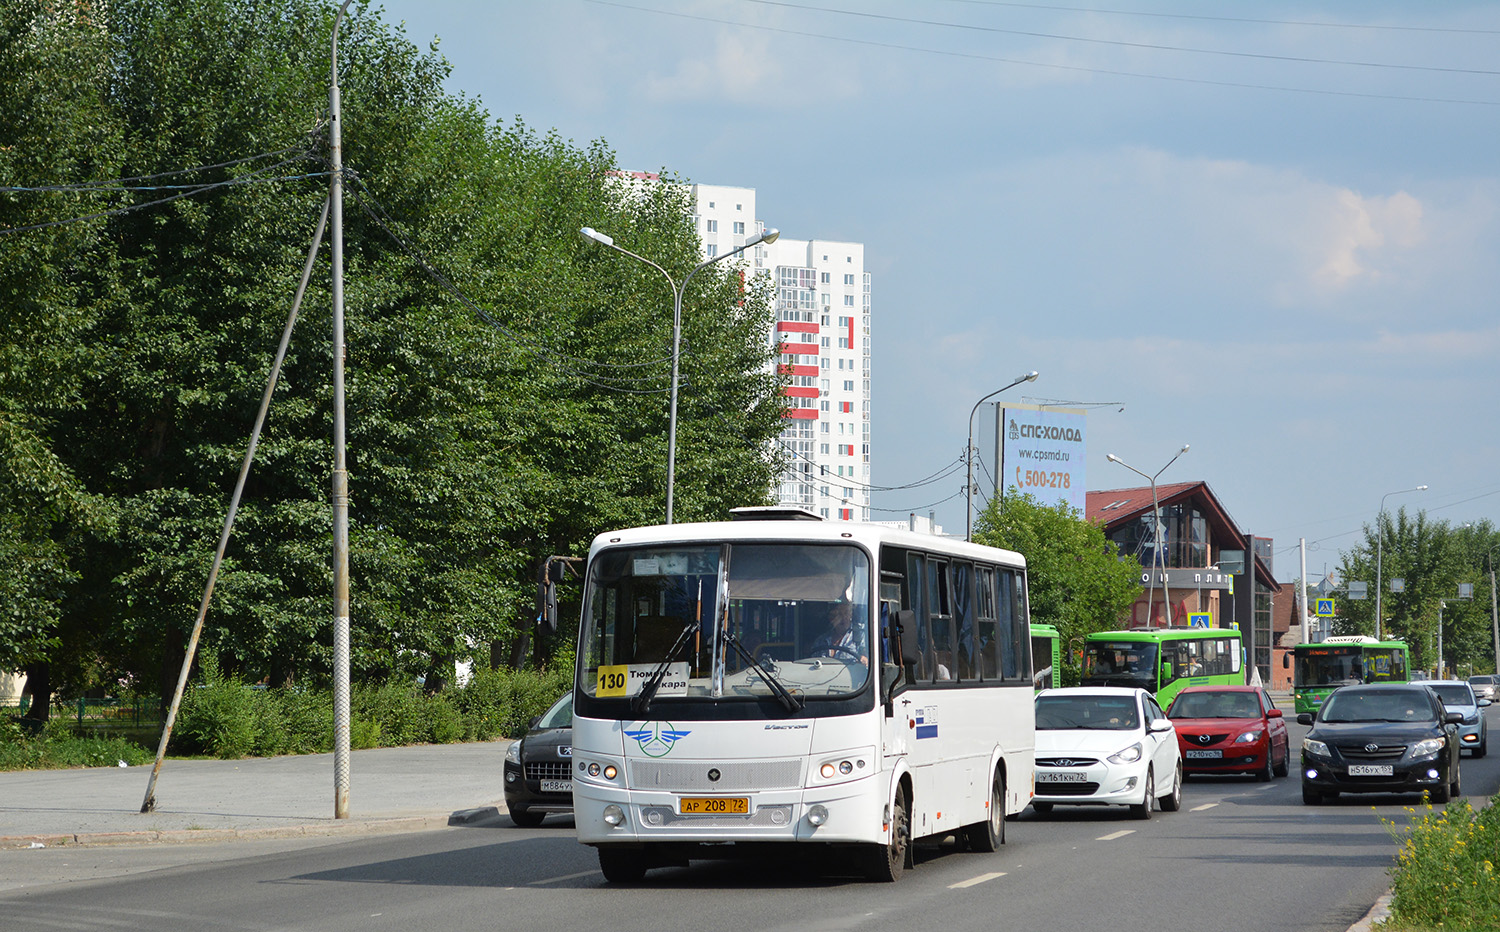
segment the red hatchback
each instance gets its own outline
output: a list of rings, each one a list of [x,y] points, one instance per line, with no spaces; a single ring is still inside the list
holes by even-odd
[[[1169,706],[1168,715],[1176,728],[1185,774],[1252,773],[1258,780],[1269,781],[1274,776],[1287,776],[1289,764],[1289,738],[1282,711],[1276,708],[1264,689],[1251,686],[1196,686],[1183,689]]]

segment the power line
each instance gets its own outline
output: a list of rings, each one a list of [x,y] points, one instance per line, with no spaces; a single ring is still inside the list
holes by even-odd
[[[161,198],[122,207],[64,219],[16,227],[0,228],[0,236],[44,229],[75,223],[115,216],[224,188],[246,185],[303,180],[327,176],[329,172],[315,172],[301,174],[264,177],[254,174],[218,182],[207,183]],[[270,171],[309,157],[303,155],[263,168],[260,172]]]
[[[1335,90],[1164,75],[1159,74],[1027,60],[861,39],[845,36],[790,29],[702,15],[637,6],[610,0],[585,0],[594,4],[645,13],[737,27],[884,49],[914,52],[940,56],[1073,72],[1135,78],[1185,84],[1350,98],[1407,102],[1456,104],[1470,106],[1500,106],[1500,100],[1467,99]]]
[[[789,3],[782,0],[740,0],[744,2],[796,10],[827,13],[875,20],[997,34],[1158,51],[1166,51],[1283,62],[1333,65],[1401,70],[1494,76],[1500,75],[1500,71],[1439,66],[1429,66],[1350,60],[1328,59],[1181,46],[1123,40],[1109,39],[950,22]]]
[[[1409,25],[1345,23],[1319,21],[1280,20],[1189,14],[1058,6],[993,0],[949,0],[953,2],[972,5],[1040,10],[1050,12],[1072,12],[1105,15],[1251,24],[1260,25],[1412,32],[1423,32],[1466,35],[1500,35],[1500,30],[1413,26]]]

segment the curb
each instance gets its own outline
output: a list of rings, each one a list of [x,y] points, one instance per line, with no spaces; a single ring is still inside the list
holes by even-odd
[[[1375,923],[1383,921],[1391,915],[1390,905],[1393,895],[1393,891],[1386,891],[1375,903],[1363,918],[1349,927],[1348,932],[1372,932]]]
[[[298,825],[231,829],[150,830],[146,831],[15,835],[0,836],[0,849],[132,845],[165,843],[170,844],[214,843],[226,841],[328,836],[369,835],[421,831],[457,825],[471,825],[499,815],[497,807],[483,807],[442,815],[302,824]]]

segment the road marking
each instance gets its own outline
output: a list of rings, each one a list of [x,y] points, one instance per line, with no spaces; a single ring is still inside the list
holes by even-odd
[[[598,874],[599,870],[590,870],[556,877],[533,881],[529,882],[529,885],[543,885],[561,882],[580,878]]]
[[[1116,840],[1135,833],[1135,830],[1121,830],[1098,838],[1095,840],[1104,841]]]
[[[1191,812],[1198,812],[1216,807],[1219,803],[1216,802],[1212,803],[1208,803],[1197,806],[1189,810]]]
[[[1005,872],[991,872],[957,883],[949,885],[948,889],[958,889],[971,887],[1006,875]]]

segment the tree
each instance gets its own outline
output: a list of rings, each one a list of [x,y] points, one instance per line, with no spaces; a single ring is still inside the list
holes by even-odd
[[[1493,526],[1486,522],[1456,526],[1445,520],[1430,520],[1424,510],[1410,516],[1404,507],[1393,514],[1381,515],[1377,526],[1365,525],[1363,542],[1341,554],[1340,577],[1346,580],[1367,580],[1373,588],[1376,577],[1377,533],[1379,541],[1381,584],[1387,588],[1382,597],[1381,636],[1407,640],[1416,669],[1434,669],[1439,663],[1436,654],[1440,599],[1449,602],[1442,610],[1444,652],[1448,663],[1486,665],[1494,661],[1490,634],[1488,558],[1500,541]],[[1344,621],[1338,633],[1374,635],[1374,598],[1343,602]],[[1457,601],[1459,583],[1473,584],[1474,601]],[[1390,581],[1399,578],[1403,580],[1403,592],[1390,592]]]
[[[422,51],[358,6],[340,32],[346,178],[345,272],[354,676],[368,678],[421,673],[509,638],[531,623],[534,568],[547,554],[580,554],[602,529],[659,521],[664,488],[670,310],[659,281],[604,257],[576,234],[584,224],[608,229],[679,274],[697,262],[697,239],[680,188],[664,185],[636,193],[616,184],[614,154],[601,142],[583,148],[515,122],[495,125],[477,103],[442,91],[447,66],[434,50]],[[53,392],[38,373],[19,380],[33,396],[69,399],[62,409],[26,422],[64,480],[108,522],[64,512],[47,538],[66,542],[69,562],[43,586],[30,636],[70,693],[129,679],[167,691],[175,678],[272,357],[326,190],[327,52],[332,9],[317,0],[116,0],[97,12],[94,94],[43,100],[58,113],[11,117],[47,126],[4,153],[13,180],[143,178],[142,185],[213,185],[182,198],[113,184],[108,206],[137,208],[76,229],[66,250],[26,241],[36,280],[57,281],[45,310],[72,355],[66,392]],[[277,681],[326,678],[331,651],[328,482],[331,414],[328,267],[320,255],[242,503],[204,634],[227,674]],[[743,287],[737,270],[700,274],[687,298],[678,485],[683,517],[723,517],[728,507],[768,494],[777,464],[765,451],[782,424],[778,382],[768,373],[770,310],[765,289]],[[45,33],[3,81],[38,84],[68,61],[71,45]],[[98,163],[33,170],[38,158],[78,150]],[[58,221],[87,211],[70,202],[41,212]],[[0,537],[0,571],[20,566]],[[45,469],[29,469],[23,478],[42,489]]]
[[[1056,625],[1065,645],[1095,632],[1117,628],[1124,613],[1140,594],[1140,566],[1131,558],[1121,557],[1115,544],[1105,537],[1103,530],[1065,502],[1048,506],[1012,487],[1006,498],[993,500],[975,521],[974,541],[1016,551],[1026,557],[1032,619]]]

